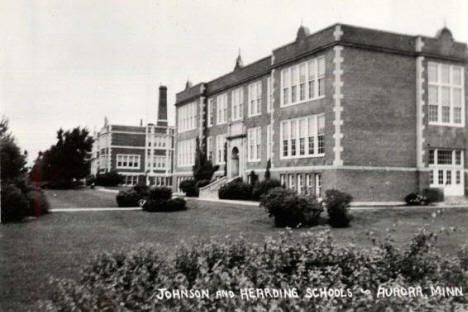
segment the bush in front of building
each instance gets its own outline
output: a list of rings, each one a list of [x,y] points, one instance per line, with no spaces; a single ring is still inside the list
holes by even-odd
[[[103,174],[98,174],[95,179],[95,185],[102,186],[110,186],[108,187],[117,186],[123,183],[124,181],[124,177],[113,170],[113,171],[108,172]]]
[[[413,206],[418,205],[424,205],[428,204],[429,201],[428,200],[425,196],[412,192],[413,193],[408,194],[404,199],[407,205]]]
[[[209,184],[210,184],[210,180],[206,179],[202,179],[204,180],[200,180],[196,182],[196,184],[197,188],[201,188]]]
[[[149,190],[148,198],[152,200],[168,200],[172,198],[172,189],[167,187],[154,187]]]
[[[329,219],[329,224],[333,227],[348,227],[352,218],[352,217],[349,213],[350,204],[352,200],[352,196],[344,192],[338,190],[332,189],[325,192],[325,196],[324,203],[326,207]]]
[[[29,213],[30,216],[38,217],[45,214],[49,213],[49,208],[50,206],[48,201],[44,193],[40,188],[32,187],[30,191],[27,194],[27,196],[29,203],[30,210]]]
[[[145,200],[144,204],[142,206],[143,210],[149,212],[170,212],[186,210],[187,209],[185,200],[181,198],[176,198],[172,199],[165,200],[161,199],[151,199]]]
[[[304,225],[314,225],[318,224],[321,212],[323,211],[323,207],[314,196],[299,195],[295,192],[281,187],[277,187],[270,190],[267,194],[262,197],[260,204],[268,213],[270,217],[273,217],[275,226],[280,227],[298,227]]]
[[[189,179],[191,180],[185,180],[180,182],[179,187],[185,194],[186,196],[191,197],[198,197],[199,193],[199,188],[198,190],[197,184],[195,180]]]
[[[281,187],[281,183],[279,180],[273,179],[267,179],[256,183],[253,188],[252,193],[252,199],[255,200],[260,200],[262,196],[266,194],[272,189],[277,187]]]
[[[133,189],[129,189],[131,190],[125,190],[119,191],[119,192],[116,197],[116,200],[119,207],[135,207],[139,206],[139,202],[142,198],[141,194],[140,194],[136,191]]]
[[[453,285],[465,290],[468,286],[467,271],[462,264],[462,258],[444,255],[434,246],[435,236],[424,232],[415,236],[411,242],[400,248],[390,243],[381,243],[372,248],[345,246],[335,241],[328,231],[309,231],[297,236],[288,231],[274,239],[268,238],[260,245],[241,238],[196,241],[190,246],[175,246],[174,256],[169,256],[157,245],[138,246],[129,251],[122,250],[98,254],[84,266],[79,281],[56,279],[51,281],[50,298],[39,303],[39,311],[93,311],[97,310],[116,311],[274,311],[468,311],[468,296],[423,296],[429,289]],[[392,288],[405,289],[422,288],[422,296],[376,296],[381,287],[388,291]],[[258,290],[281,290],[288,295],[275,297],[258,295],[256,290],[251,298],[248,294],[241,295],[239,290],[248,288]],[[165,294],[200,293],[201,289],[209,291],[208,297],[195,296],[169,299]],[[212,300],[219,288],[235,294],[232,298]],[[368,289],[372,295],[362,295],[361,289]],[[328,295],[317,295],[321,289]]]
[[[218,191],[218,196],[220,199],[243,200],[250,200],[252,197],[252,185],[245,183],[240,180],[234,180],[220,187]]]
[[[436,202],[440,202],[444,201],[444,193],[442,188],[425,188],[427,189],[423,189],[423,197],[424,195],[427,199],[427,202],[430,203]]]

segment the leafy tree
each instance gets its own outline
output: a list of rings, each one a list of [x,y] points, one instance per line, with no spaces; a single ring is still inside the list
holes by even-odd
[[[212,162],[208,159],[206,154],[200,147],[200,142],[197,136],[196,141],[195,162],[193,168],[192,166],[193,176],[195,181],[207,180],[211,180],[212,176],[213,176],[214,172],[218,170],[219,166],[213,166]]]
[[[264,176],[265,180],[269,180],[271,178],[271,174],[270,170],[271,166],[271,159],[268,159],[266,167],[266,170]]]
[[[88,156],[92,149],[93,139],[89,134],[88,129],[77,127],[67,132],[60,128],[57,133],[57,143],[44,152],[39,154],[37,159],[31,172],[32,179],[36,181],[38,180],[47,181],[53,185],[59,185],[70,186],[73,180],[85,178],[90,173],[90,164]]]
[[[26,172],[26,160],[27,154],[26,152],[22,153],[19,147],[16,143],[14,137],[9,133],[8,128],[8,121],[4,116],[0,122],[0,150],[1,172],[1,179],[2,181],[15,179],[18,178]]]

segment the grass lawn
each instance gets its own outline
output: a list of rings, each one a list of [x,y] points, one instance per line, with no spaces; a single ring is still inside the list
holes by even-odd
[[[272,227],[272,222],[261,208],[246,206],[240,206],[188,200],[189,211],[166,213],[146,213],[141,211],[77,212],[57,212],[37,219],[14,224],[0,225],[0,311],[22,311],[32,307],[36,300],[44,297],[48,289],[47,282],[48,276],[78,278],[80,266],[90,258],[94,253],[114,249],[129,249],[140,243],[161,243],[161,250],[173,251],[175,244],[181,240],[189,241],[217,236],[221,238],[228,234],[236,236],[241,233],[249,240],[260,242],[267,236],[276,236],[281,231]],[[455,254],[459,245],[467,240],[468,210],[457,208],[444,210],[434,218],[430,215],[438,208],[424,209],[383,209],[376,211],[357,211],[353,213],[355,218],[350,229],[333,229],[332,233],[340,243],[346,244],[351,242],[359,246],[371,246],[366,234],[370,230],[375,232],[378,237],[384,237],[389,229],[395,229],[393,235],[398,245],[407,243],[419,227],[425,226],[434,231],[439,231],[441,227],[456,226],[457,230],[449,236],[441,235],[439,245],[443,252]],[[79,190],[75,191],[47,191],[53,208],[76,207],[79,203],[94,207],[105,206],[114,198],[115,194],[91,190]],[[310,229],[314,231],[325,230],[329,226],[319,226]],[[295,236],[306,229],[294,230]],[[51,192],[55,192],[56,196],[51,199]]]
[[[80,188],[82,189],[70,190],[54,190],[50,189],[45,191],[47,197],[52,208],[77,208],[90,207],[94,208],[101,207],[117,207],[116,197],[115,193],[99,191],[86,188]]]

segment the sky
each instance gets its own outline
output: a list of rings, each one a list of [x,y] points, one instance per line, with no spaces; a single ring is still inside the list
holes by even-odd
[[[168,88],[169,123],[174,125],[174,110],[175,94],[184,89],[187,78],[194,83],[211,80],[233,70],[239,48],[245,65],[270,54],[273,49],[293,41],[302,22],[312,33],[338,22],[414,35],[433,36],[445,24],[452,32],[456,41],[468,42],[468,0],[462,0],[358,0],[311,0],[307,1],[293,0],[278,1],[268,0],[131,0],[0,0],[0,115],[8,117],[11,130],[21,148],[28,151],[30,164],[40,150],[44,151],[56,142],[56,133],[59,128],[70,129],[79,126],[88,128],[91,132],[102,127],[105,115],[114,124],[138,125],[142,118],[144,123],[155,121],[157,115],[158,87],[165,84]]]

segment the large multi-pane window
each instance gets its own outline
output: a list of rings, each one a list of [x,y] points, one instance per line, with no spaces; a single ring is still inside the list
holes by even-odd
[[[216,163],[219,164],[224,164],[225,162],[225,149],[226,135],[220,135],[216,136]]]
[[[261,80],[249,84],[248,89],[248,115],[251,116],[261,115],[262,91],[262,85]]]
[[[209,161],[213,162],[213,139],[212,137],[208,137],[207,140],[207,156]]]
[[[195,147],[196,143],[194,139],[189,139],[191,140],[186,140],[178,142],[177,157],[177,162],[179,167],[188,166],[192,166],[194,163],[195,151]]]
[[[260,161],[261,157],[261,127],[255,127],[257,128],[252,128],[248,129],[248,161]]]
[[[312,156],[323,156],[325,149],[324,134],[325,118],[323,114],[318,114],[299,118],[282,121],[280,125],[281,140],[281,158],[309,157]]]
[[[267,79],[267,112],[271,112],[273,103],[273,91],[272,80],[270,76]]]
[[[197,104],[198,103],[195,102],[188,104],[182,106],[178,108],[178,133],[182,132],[192,130],[196,128],[197,108]]]
[[[211,98],[209,100],[208,98],[207,113],[207,119],[208,127],[213,126],[214,122],[214,100],[215,99]]]
[[[463,162],[463,153],[461,150],[441,149],[430,149],[429,152],[429,160],[428,158],[429,167],[433,169],[429,173],[430,186],[447,186],[460,185],[462,184]]]
[[[271,124],[267,126],[267,160],[272,158],[271,153],[272,155],[272,132],[271,130],[272,128]]]
[[[243,89],[244,88],[240,87],[232,91],[231,107],[232,113],[231,112],[232,117],[232,121],[234,121],[242,119],[243,115],[243,100],[244,102],[243,93]]]
[[[154,156],[153,159],[153,168],[156,169],[165,169],[166,165],[165,166],[166,160],[166,156]]]
[[[301,103],[306,101],[323,97],[325,93],[325,58],[322,56],[282,69],[281,74],[281,106],[286,106]]]
[[[463,67],[459,66],[438,63],[432,62],[428,62],[428,116],[430,124],[460,126],[464,124],[464,76]]]
[[[116,158],[117,162],[117,166],[116,164],[117,169],[138,169],[140,166],[140,155],[130,154],[117,154]]]
[[[224,94],[217,96],[217,124],[223,124],[227,122],[227,94]]]

